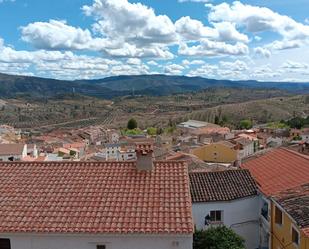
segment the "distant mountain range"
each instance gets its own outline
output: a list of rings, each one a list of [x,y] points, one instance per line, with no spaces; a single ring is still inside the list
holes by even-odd
[[[297,94],[309,94],[309,83],[279,82],[240,81],[220,80],[209,79],[200,77],[173,76],[161,75],[118,76],[92,80],[77,80],[73,81],[59,80],[35,77],[0,74],[0,97],[5,98],[13,98],[22,95],[27,95],[31,97],[53,97],[57,95],[72,93],[74,92],[79,94],[109,99],[120,96],[133,95],[153,95],[158,96],[197,91],[209,88],[219,87],[236,88],[249,88],[278,89]]]

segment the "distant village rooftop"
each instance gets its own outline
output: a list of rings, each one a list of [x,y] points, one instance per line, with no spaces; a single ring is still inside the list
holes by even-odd
[[[220,128],[220,126],[218,125],[206,122],[194,120],[189,120],[185,122],[179,124],[178,127],[186,128],[190,128],[195,129],[204,127],[213,128]]]

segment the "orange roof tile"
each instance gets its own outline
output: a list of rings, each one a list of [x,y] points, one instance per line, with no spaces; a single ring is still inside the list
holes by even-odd
[[[0,163],[0,233],[23,232],[56,233],[134,233],[163,234],[170,233],[189,234],[193,233],[193,229],[188,171],[187,166],[183,162],[167,161],[154,163],[155,169],[151,171],[137,171],[135,162],[40,162],[25,163],[27,162]]]
[[[279,149],[273,150],[263,155],[245,162],[241,167],[249,170],[256,180],[262,192],[268,196],[273,195],[284,190],[298,186],[309,182],[309,157],[290,150],[281,148]]]

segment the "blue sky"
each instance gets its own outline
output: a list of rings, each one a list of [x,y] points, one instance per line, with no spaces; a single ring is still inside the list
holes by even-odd
[[[0,0],[0,72],[12,74],[21,74],[64,79],[99,78],[115,75],[132,74],[154,74],[161,73],[176,75],[198,76],[221,79],[255,79],[263,81],[309,81],[309,0],[254,0],[232,1],[208,0],[92,0],[44,0]]]

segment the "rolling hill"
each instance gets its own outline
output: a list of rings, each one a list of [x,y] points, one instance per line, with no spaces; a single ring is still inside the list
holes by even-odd
[[[248,88],[255,89],[259,88],[268,89],[277,89],[297,94],[301,93],[304,94],[309,93],[309,83],[275,82],[241,81],[219,80],[210,79],[199,77],[156,75],[120,76],[111,77],[94,80],[79,80],[71,81],[59,80],[35,77],[0,74],[0,97],[5,98],[13,98],[22,95],[27,95],[31,97],[53,97],[62,94],[66,94],[74,92],[79,94],[109,99],[120,96],[124,96],[133,94],[138,95],[144,95],[163,96],[178,93],[197,91],[204,89],[217,87],[240,88]]]

